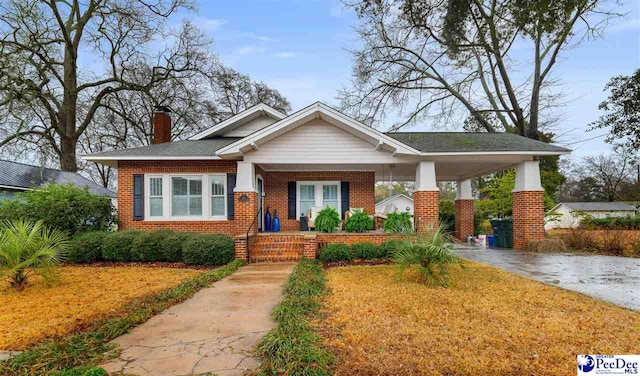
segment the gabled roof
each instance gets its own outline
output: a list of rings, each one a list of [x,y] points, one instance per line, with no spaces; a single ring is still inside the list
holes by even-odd
[[[560,205],[564,205],[575,211],[634,211],[638,210],[632,205],[620,202],[560,202],[556,207]]]
[[[265,104],[261,103],[245,110],[191,137],[189,140],[200,140],[217,136],[223,133],[223,131],[229,131],[243,124],[260,116],[268,116],[278,121],[286,117],[287,115]]]
[[[118,160],[160,160],[183,159],[220,159],[215,153],[218,149],[242,139],[237,137],[216,137],[209,139],[176,141],[134,148],[110,151],[85,156],[84,159],[111,165],[116,166]]]
[[[403,194],[395,194],[380,201],[376,202],[376,206],[380,205],[384,205],[396,199],[396,198],[403,197],[413,202],[413,199],[410,197]]]
[[[571,151],[565,148],[510,133],[488,133],[466,132],[394,132],[385,134],[424,153],[445,153],[486,152],[528,152],[539,155],[550,154],[554,155],[568,153]]]
[[[45,184],[52,182],[59,184],[65,184],[69,183],[81,188],[87,187],[92,194],[116,198],[118,196],[112,191],[76,173],[63,171],[4,160],[0,160],[0,187],[18,190],[26,190],[36,188]]]
[[[366,125],[336,110],[321,102],[317,102],[302,109],[275,123],[268,126],[240,140],[221,149],[216,153],[220,156],[235,156],[240,155],[249,150],[257,148],[262,143],[268,141],[315,118],[320,118],[342,129],[375,145],[379,149],[381,148],[399,154],[418,155],[419,151],[398,141],[393,138]]]

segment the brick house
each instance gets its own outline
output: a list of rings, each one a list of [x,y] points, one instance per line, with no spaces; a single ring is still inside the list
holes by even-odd
[[[438,181],[457,181],[456,216],[456,236],[462,239],[473,233],[473,202],[470,179],[509,168],[516,168],[516,184],[513,194],[514,246],[523,249],[528,241],[544,236],[543,195],[536,156],[567,154],[567,149],[511,134],[446,132],[406,132],[382,133],[359,122],[324,104],[317,102],[288,116],[263,104],[252,107],[184,141],[171,141],[171,119],[165,108],[157,108],[154,120],[154,141],[150,146],[86,155],[87,160],[118,167],[118,209],[121,229],[168,229],[226,234],[236,237],[236,256],[253,260],[293,260],[305,255],[314,257],[318,244],[329,242],[384,241],[385,235],[380,233],[358,234],[319,234],[299,231],[301,214],[313,207],[334,206],[343,216],[349,208],[360,208],[372,215],[375,210],[374,186],[377,180],[415,181],[414,218],[416,230],[423,231],[438,219]],[[278,210],[282,233],[263,233],[263,212],[268,205],[272,214]]]

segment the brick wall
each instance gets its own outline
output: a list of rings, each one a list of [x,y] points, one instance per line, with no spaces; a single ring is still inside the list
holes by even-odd
[[[260,234],[255,237],[255,241],[250,246],[249,254],[251,258],[251,262],[280,262],[297,261],[303,256],[305,247],[305,234],[293,234],[289,235],[281,234]]]
[[[512,193],[513,208],[512,212],[513,224],[513,248],[522,250],[526,249],[528,241],[536,239],[540,239],[544,238],[544,200],[543,198],[544,192],[540,191],[521,191]]]
[[[402,235],[379,232],[372,232],[368,233],[316,233],[316,241],[319,249],[323,247],[324,245],[332,243],[341,243],[349,245],[366,242],[378,245],[387,240],[402,237]]]
[[[439,207],[438,205],[439,191],[417,191],[413,193],[414,207],[414,224],[416,231],[421,232],[426,231],[434,226],[436,226],[439,218]]]
[[[474,200],[455,200],[455,237],[461,240],[466,241],[467,237],[474,235]]]
[[[221,221],[133,221],[133,174],[203,173],[236,173],[236,161],[214,160],[211,161],[119,161],[118,168],[118,213],[120,230],[133,229],[147,230],[162,229],[170,229],[180,231],[188,231],[206,233],[221,233],[231,235],[235,235],[234,221],[225,220]]]
[[[278,210],[282,231],[299,230],[299,220],[288,220],[288,182],[293,181],[350,181],[350,207],[364,208],[364,211],[369,214],[374,214],[375,210],[375,172],[369,172],[267,172],[263,173],[265,188],[265,197],[264,206],[270,206],[272,217],[274,214],[274,209]],[[344,211],[349,208],[343,208]]]

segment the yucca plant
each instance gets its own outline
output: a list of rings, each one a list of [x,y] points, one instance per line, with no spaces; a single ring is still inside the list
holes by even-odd
[[[399,275],[404,275],[407,270],[414,268],[418,271],[422,282],[432,285],[437,285],[445,287],[449,286],[448,277],[448,271],[450,266],[461,266],[461,259],[454,252],[452,246],[448,243],[449,237],[444,224],[440,224],[427,234],[418,235],[414,244],[400,249],[395,252],[394,258],[394,262],[397,266]]]
[[[11,286],[20,291],[28,284],[28,279],[31,274],[39,275],[46,281],[54,279],[57,271],[56,266],[63,261],[68,245],[68,237],[65,232],[55,229],[51,229],[45,226],[42,221],[35,222],[23,220],[16,220],[0,223],[0,278],[8,280]]]

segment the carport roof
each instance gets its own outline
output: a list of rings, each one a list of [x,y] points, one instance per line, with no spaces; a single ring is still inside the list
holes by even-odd
[[[569,149],[509,133],[487,133],[465,132],[388,132],[387,135],[407,145],[424,153],[446,153],[475,152],[537,152],[559,154],[570,153]]]

